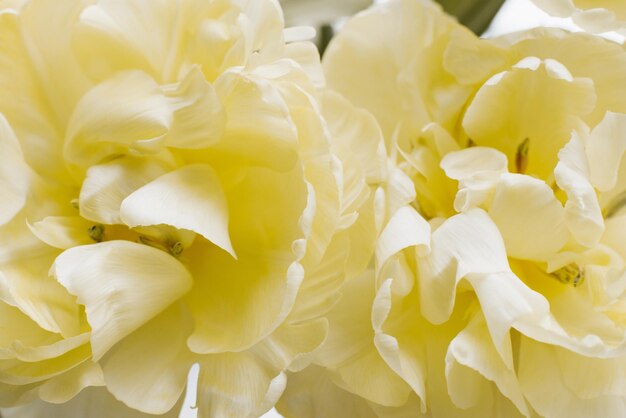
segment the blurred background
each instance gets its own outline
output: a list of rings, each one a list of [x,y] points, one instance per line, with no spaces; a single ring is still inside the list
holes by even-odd
[[[476,33],[484,37],[493,37],[512,32],[538,27],[556,27],[576,31],[581,30],[569,19],[551,17],[537,7],[529,0],[439,0],[443,7]],[[376,3],[383,3],[389,0],[280,0],[284,10],[287,27],[300,26],[307,26],[315,28],[318,47],[323,51],[335,32],[339,30],[348,17]],[[180,418],[196,418],[195,401],[195,383],[198,372],[197,365],[190,372],[187,397]],[[601,36],[624,44],[624,37],[618,34],[609,32]],[[271,410],[262,418],[283,418],[277,411]]]

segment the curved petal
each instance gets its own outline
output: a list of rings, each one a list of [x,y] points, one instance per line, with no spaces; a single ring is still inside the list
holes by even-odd
[[[261,361],[255,354],[248,352],[228,353],[213,355],[204,360],[200,361],[200,370],[198,384],[198,418],[225,416],[236,418],[246,418],[252,416],[260,416],[272,407],[283,393],[286,383],[286,376],[271,365]]]
[[[574,132],[570,141],[559,153],[559,161],[554,173],[557,185],[567,193],[568,199],[565,205],[565,218],[569,231],[577,242],[590,248],[594,246],[600,241],[605,229],[603,217],[596,192],[590,181],[590,172],[588,160],[583,144],[578,134]],[[603,166],[608,166],[607,159],[615,154],[610,152],[603,154]]]
[[[61,249],[67,249],[75,246],[91,244],[94,241],[89,237],[88,230],[93,224],[81,217],[77,216],[49,216],[42,220],[29,225],[31,230],[40,240],[53,247]]]
[[[523,396],[515,371],[507,367],[501,359],[493,344],[487,327],[482,314],[477,313],[465,329],[454,338],[450,344],[446,357],[446,375],[449,393],[454,403],[460,408],[467,409],[476,405],[488,391],[499,391],[511,401],[524,416],[529,417],[530,413]],[[489,380],[493,385],[487,384]]]
[[[597,416],[616,418],[623,416],[626,412],[626,402],[623,396],[623,391],[618,397],[607,394],[596,396],[578,396],[572,389],[568,388],[565,378],[571,376],[562,372],[559,358],[560,350],[556,347],[545,345],[523,337],[520,345],[519,380],[525,395],[535,411],[543,416],[550,417],[568,416],[574,418]],[[576,376],[576,381],[594,383],[595,379],[586,374],[583,376]],[[590,373],[597,376],[598,370],[589,369]],[[577,362],[586,361],[577,358]],[[573,366],[579,370],[578,366]]]
[[[463,126],[467,134],[476,144],[493,147],[507,154],[510,172],[521,170],[545,178],[551,175],[557,162],[557,153],[569,139],[571,131],[577,126],[578,118],[587,115],[595,108],[596,96],[592,81],[584,78],[574,78],[562,64],[550,59],[543,61],[533,56],[521,61],[510,70],[493,76],[479,90],[469,106],[463,119]],[[516,167],[516,156],[519,146],[528,140],[527,167]]]
[[[25,405],[12,408],[2,409],[2,415],[6,418],[40,418],[45,416],[47,418],[59,418],[78,417],[101,418],[119,417],[130,418],[154,418],[154,415],[145,414],[127,407],[123,404],[115,399],[104,387],[92,387],[84,390],[75,398],[69,402],[57,405],[38,400]],[[164,418],[178,418],[180,407],[172,409],[169,413],[161,416]]]
[[[58,333],[67,338],[81,333],[81,325],[78,305],[74,296],[72,295],[49,274],[49,270],[60,251],[46,246],[45,249],[37,248],[37,256],[29,259],[17,260],[6,263],[2,266],[2,272],[6,280],[12,298],[16,306],[44,329],[48,331]]]
[[[599,125],[594,128],[585,144],[589,163],[589,169],[592,183],[599,191],[608,191],[615,187],[619,170],[620,164],[626,153],[626,114],[620,114],[608,112]]]
[[[407,138],[401,138],[401,142],[418,135],[422,128],[430,122],[437,122],[445,126],[454,122],[468,93],[467,87],[459,85],[443,67],[443,55],[454,30],[463,30],[461,26],[441,11],[438,5],[425,1],[401,0],[377,5],[351,18],[330,45],[324,56],[324,67],[329,87],[342,94],[357,106],[365,108],[373,114],[381,126],[388,150],[392,149],[394,133],[400,124],[406,125]],[[439,94],[429,94],[435,90]]]
[[[104,381],[100,365],[89,360],[81,364],[62,374],[46,381],[39,389],[38,392],[41,400],[49,403],[58,404],[62,404],[70,401],[84,389],[88,387],[99,386],[104,386]]]
[[[135,409],[149,414],[162,414],[171,410],[181,397],[187,381],[187,376],[194,359],[186,346],[186,340],[191,330],[191,319],[181,306],[177,304],[168,309],[131,334],[110,350],[101,361],[107,388],[118,400]]]
[[[180,82],[172,85],[164,86],[163,89],[174,111],[172,126],[165,140],[166,144],[171,147],[180,148],[198,149],[205,148],[219,141],[225,128],[226,119],[224,110],[212,85],[207,82],[199,68],[195,65],[187,73]]]
[[[31,173],[29,167],[25,162],[21,147],[13,131],[4,116],[0,113],[0,200],[2,204],[0,207],[0,225],[4,225],[8,222],[22,209],[26,202],[30,180]]]
[[[488,210],[489,215],[498,228],[504,240],[508,256],[521,259],[546,260],[562,248],[569,239],[569,233],[565,220],[566,211],[556,198],[552,189],[544,182],[530,176],[515,174],[506,174],[501,176],[496,188]]]
[[[79,102],[68,124],[64,154],[68,162],[82,168],[101,163],[104,159],[126,154],[130,148],[150,150],[167,132],[172,122],[172,110],[156,82],[147,75],[139,71],[129,71],[116,74],[87,92]]]
[[[123,200],[138,189],[167,172],[168,165],[153,158],[149,159],[131,156],[127,156],[104,164],[92,166],[87,170],[86,177],[82,185],[79,197],[79,208],[81,216],[86,219],[104,224],[117,224],[122,223],[120,214],[120,210]]]
[[[184,254],[195,279],[195,287],[187,299],[195,318],[196,328],[189,340],[189,347],[197,353],[219,353],[225,351],[241,351],[253,345],[274,331],[285,319],[291,310],[304,276],[303,268],[299,261],[303,255],[301,248],[307,236],[303,230],[302,219],[307,217],[309,190],[299,169],[286,173],[260,168],[251,168],[237,186],[226,190],[230,215],[230,235],[239,259],[235,259],[224,251],[217,251],[212,244],[197,241]]]
[[[324,344],[316,354],[316,364],[324,366],[331,372],[333,381],[344,389],[376,403],[387,406],[401,406],[407,402],[411,389],[385,362],[378,352],[374,343],[374,331],[369,320],[375,293],[375,273],[371,270],[364,274],[347,281],[341,289],[342,299],[327,315],[329,322],[329,334]]]
[[[157,225],[163,224],[196,232],[236,258],[229,235],[229,214],[228,205],[218,176],[209,165],[189,165],[161,176],[130,194],[121,204],[120,214],[123,222],[130,227]]]
[[[214,152],[218,152],[228,158],[233,159],[235,164],[257,164],[283,171],[292,170],[297,158],[298,132],[291,118],[287,103],[271,80],[234,70],[229,70],[216,80],[215,88],[226,112],[226,126],[222,140],[211,148]]]
[[[115,344],[162,311],[173,302],[186,293],[192,286],[192,277],[182,264],[169,254],[151,247],[126,241],[111,241],[92,245],[77,247],[67,250],[56,259],[52,271],[58,281],[77,297],[78,303],[85,305],[87,318],[92,329],[91,342],[94,360],[98,360]]]

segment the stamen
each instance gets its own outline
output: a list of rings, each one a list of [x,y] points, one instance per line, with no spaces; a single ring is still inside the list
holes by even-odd
[[[549,274],[564,284],[572,284],[575,288],[584,282],[584,271],[577,263],[572,263]]]
[[[528,165],[529,160],[528,156],[529,152],[529,138],[525,138],[518,146],[515,159],[516,169],[517,172],[523,174],[526,172]]]
[[[104,238],[104,226],[100,224],[98,224],[91,226],[88,230],[88,234],[90,238],[96,242],[102,242]]]
[[[70,201],[71,206],[75,209],[79,209],[79,199],[75,198]]]
[[[184,248],[183,243],[179,241],[175,243],[170,247],[170,252],[173,256],[178,257],[183,252]]]

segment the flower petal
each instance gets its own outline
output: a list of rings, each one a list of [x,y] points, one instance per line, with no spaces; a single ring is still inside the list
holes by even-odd
[[[0,225],[6,224],[22,209],[26,202],[31,173],[26,163],[19,143],[7,121],[4,116],[0,113],[0,200],[2,204],[0,207]]]
[[[463,331],[456,336],[450,344],[446,357],[446,374],[449,394],[454,402],[459,408],[466,409],[476,405],[488,391],[500,392],[505,396],[526,416],[530,416],[515,371],[508,368],[502,361],[491,340],[483,315],[478,312]],[[487,384],[490,380],[494,385]]]
[[[286,376],[271,365],[265,363],[252,353],[248,352],[240,353],[226,353],[212,356],[200,362],[200,371],[198,385],[198,418],[221,417],[243,418],[262,415],[274,405],[284,390],[286,383]]]
[[[102,360],[103,373],[107,388],[116,398],[130,407],[146,413],[155,414],[162,414],[170,411],[180,398],[187,382],[187,376],[193,361],[192,355],[186,347],[186,341],[192,326],[189,315],[185,313],[181,305],[177,304],[171,307],[131,334],[114,347]]]
[[[562,248],[568,242],[569,234],[565,220],[565,210],[561,204],[556,198],[552,189],[544,182],[530,176],[508,173],[501,176],[500,180],[497,184],[488,212],[491,218],[497,226],[504,240],[508,256],[521,259],[546,260]]]
[[[211,148],[240,163],[245,162],[253,164],[258,164],[281,170],[290,170],[296,162],[297,154],[297,130],[290,116],[288,106],[278,90],[271,81],[264,78],[232,70],[225,73],[216,81],[215,86],[218,95],[225,109],[227,119],[224,139]]]
[[[6,418],[59,418],[78,417],[101,418],[119,417],[128,418],[154,418],[154,415],[145,414],[127,407],[123,404],[115,399],[104,387],[92,387],[84,390],[75,398],[66,403],[55,405],[38,400],[25,405],[13,408],[3,409],[1,414]],[[161,418],[179,418],[180,407],[173,409]]]
[[[229,224],[228,205],[220,181],[215,172],[210,166],[197,164],[184,167],[166,174],[135,191],[122,202],[120,214],[123,222],[131,227],[165,224],[181,229],[194,231],[235,257],[228,230]]]
[[[213,87],[205,79],[199,67],[193,66],[179,83],[162,87],[174,110],[173,123],[165,141],[167,145],[177,148],[199,149],[208,147],[218,141],[223,133],[226,120],[224,110]]]
[[[167,164],[154,159],[127,156],[101,165],[96,165],[89,168],[80,191],[79,206],[81,216],[86,219],[104,224],[117,224],[122,223],[120,215],[120,208],[124,199],[143,186],[167,172]]]
[[[172,110],[156,82],[147,75],[139,71],[129,71],[116,74],[87,92],[79,102],[67,126],[67,135],[64,152],[68,162],[82,168],[101,163],[105,158],[126,154],[129,148],[148,149],[167,133],[172,121]]]
[[[574,377],[567,371],[562,371],[559,357],[562,351],[555,347],[542,344],[527,338],[522,338],[520,346],[519,379],[525,395],[535,411],[543,416],[551,417],[566,416],[574,418],[595,417],[622,417],[626,412],[626,406],[623,395],[623,391],[617,396],[606,395],[602,396],[578,396],[572,389],[567,386],[570,381],[564,379]],[[591,368],[589,374],[577,375],[574,380],[581,383],[589,382],[592,386],[597,380],[590,376],[598,376],[598,371]],[[570,365],[576,369],[580,370],[579,365]],[[577,359],[576,362],[583,362],[587,359]]]
[[[92,330],[91,342],[94,360],[98,360],[115,344],[162,311],[191,288],[192,278],[184,266],[169,254],[151,247],[126,241],[111,241],[92,245],[77,247],[67,250],[56,259],[52,271],[58,281],[77,297],[79,303],[85,305],[87,317]]]
[[[567,193],[568,199],[565,205],[565,218],[568,229],[577,242],[588,247],[593,247],[599,242],[605,230],[603,217],[596,192],[590,181],[590,171],[583,143],[575,131],[570,141],[559,153],[559,162],[554,172],[556,181],[559,187]],[[615,154],[609,152],[604,154],[603,165],[608,165],[606,159]]]
[[[196,320],[196,328],[189,340],[189,347],[197,353],[218,353],[226,351],[240,351],[253,345],[273,332],[285,319],[291,310],[304,276],[303,268],[299,261],[302,256],[301,247],[307,233],[302,229],[301,219],[306,216],[309,190],[298,167],[288,174],[259,167],[250,169],[236,186],[226,191],[230,213],[230,234],[239,259],[235,259],[224,251],[217,251],[213,245],[205,241],[196,242],[185,252],[189,267],[195,279],[195,287],[187,299]]]
[[[543,178],[550,176],[557,162],[557,153],[569,139],[572,130],[578,122],[577,118],[589,114],[594,108],[596,97],[592,81],[584,78],[573,78],[561,64],[553,60],[542,61],[534,56],[521,61],[510,70],[494,76],[482,86],[469,106],[463,120],[463,126],[467,134],[478,145],[493,147],[507,154],[510,172],[516,171],[516,155],[518,148],[525,140],[529,140],[529,147],[527,172]]]

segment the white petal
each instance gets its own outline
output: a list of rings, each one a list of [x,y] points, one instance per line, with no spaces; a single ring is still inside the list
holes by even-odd
[[[117,74],[88,91],[77,105],[73,115],[68,124],[65,148],[65,157],[70,163],[83,168],[100,163],[104,158],[126,154],[130,148],[152,150],[167,132],[172,120],[172,110],[156,82],[144,73],[136,70]]]
[[[431,251],[429,255],[421,260],[419,265],[422,308],[423,315],[433,323],[443,323],[449,316],[453,307],[457,282],[467,275],[473,273],[485,274],[510,271],[503,241],[497,228],[484,211],[475,209],[469,212],[451,217],[433,232],[431,240]]]
[[[450,153],[444,156],[441,162],[441,167],[445,172],[448,177],[457,180],[463,180],[483,172],[503,173],[507,172],[508,163],[506,155],[495,149],[484,147],[471,147],[466,149]]]
[[[286,376],[269,365],[250,352],[228,353],[211,356],[200,362],[200,371],[198,385],[198,418],[220,417],[245,418],[252,416],[260,416],[269,409],[278,399],[286,386]]]
[[[85,305],[87,317],[92,330],[91,342],[94,360],[100,359],[112,346],[162,311],[191,288],[192,278],[183,265],[167,253],[151,247],[126,241],[111,241],[92,245],[77,247],[67,250],[58,257],[52,270],[58,281],[77,297],[79,303]]]
[[[588,247],[593,247],[598,243],[605,229],[602,213],[596,192],[590,181],[590,174],[584,147],[577,133],[574,132],[571,140],[559,153],[559,162],[554,172],[556,181],[559,187],[567,193],[568,199],[565,205],[565,217],[568,229],[576,241]],[[602,164],[606,164],[606,159],[610,154],[606,154]]]
[[[120,216],[120,208],[123,200],[138,189],[166,172],[166,164],[154,159],[140,158],[128,156],[103,164],[90,167],[82,186],[79,197],[79,208],[81,216],[92,221],[104,224],[117,224],[122,223]]]
[[[601,123],[592,131],[589,139],[586,144],[587,153],[589,160],[589,166],[592,184],[598,189],[602,191],[607,191],[613,188],[617,181],[618,171],[622,159],[626,151],[626,114],[619,114],[608,111]]]
[[[194,359],[186,346],[186,340],[191,330],[192,325],[190,316],[184,312],[182,305],[178,304],[168,309],[127,337],[113,348],[101,361],[107,388],[116,398],[131,407],[140,411],[153,414],[162,414],[172,409],[180,398],[187,382],[187,376]]]
[[[73,417],[106,418],[116,417],[125,418],[154,418],[154,415],[149,415],[129,408],[117,400],[103,387],[92,387],[84,390],[75,398],[67,403],[56,405],[48,403],[38,400],[22,406],[2,410],[2,415],[7,418],[66,418]],[[162,416],[162,418],[178,418],[180,407],[172,409],[168,414]]]
[[[233,71],[229,71],[221,76],[216,82],[215,87],[219,97],[225,109],[227,118],[225,134],[224,138],[212,148],[223,153],[228,156],[250,163],[264,165],[281,170],[288,170],[292,168],[296,160],[297,132],[296,127],[290,117],[287,104],[276,87],[269,80]]]
[[[40,387],[38,392],[41,399],[46,402],[57,404],[61,404],[70,401],[84,389],[91,386],[104,386],[104,381],[100,365],[88,360],[73,368],[67,372],[48,380]]]
[[[187,166],[164,175],[149,183],[133,193],[122,202],[121,211],[122,221],[130,227],[164,224],[196,232],[235,257],[228,230],[229,216],[227,203],[220,181],[215,172],[209,165],[198,165]]]
[[[377,265],[379,270],[390,257],[406,248],[416,246],[419,253],[426,254],[429,249],[431,228],[429,224],[410,206],[406,206],[399,209],[392,217],[378,239],[376,246],[376,255]]]
[[[0,200],[2,204],[0,207],[0,225],[3,225],[10,221],[22,208],[26,202],[30,177],[30,171],[24,160],[24,157],[19,143],[8,123],[2,114],[0,114]]]
[[[194,65],[178,84],[162,87],[165,92],[174,111],[174,119],[166,140],[167,145],[178,148],[188,148],[193,149],[206,148],[219,140],[225,128],[225,113],[214,89],[206,80],[198,67]]]
[[[565,220],[565,210],[561,204],[556,198],[553,191],[545,182],[529,176],[516,174],[504,174],[497,184],[488,212],[502,234],[508,255],[515,258],[537,260],[545,260],[561,249],[569,239],[569,233]]]
[[[461,408],[468,409],[480,401],[481,395],[488,391],[493,391],[498,396],[497,390],[512,401],[522,414],[528,417],[529,412],[519,385],[515,371],[508,368],[501,359],[492,342],[482,314],[478,313],[470,322],[465,329],[454,338],[450,344],[446,357],[446,375],[449,394],[456,405]],[[486,381],[492,381],[496,386],[488,385]]]
[[[527,338],[522,338],[520,348],[519,373],[519,379],[525,395],[535,411],[543,416],[550,417],[556,417],[565,416],[575,418],[600,417],[615,418],[623,417],[626,412],[626,402],[622,393],[618,396],[579,396],[567,386],[572,383],[564,380],[568,377],[573,377],[569,373],[560,371],[559,349],[548,345],[541,344]],[[584,380],[573,384],[580,384],[589,379],[593,385],[593,377],[586,375],[579,375],[574,378]],[[582,357],[576,361],[586,361]],[[592,376],[597,372],[590,370]]]
[[[51,216],[30,225],[32,232],[41,240],[47,244],[56,248],[63,249],[67,249],[75,246],[91,244],[94,241],[89,237],[88,230],[94,224],[78,216]]]

